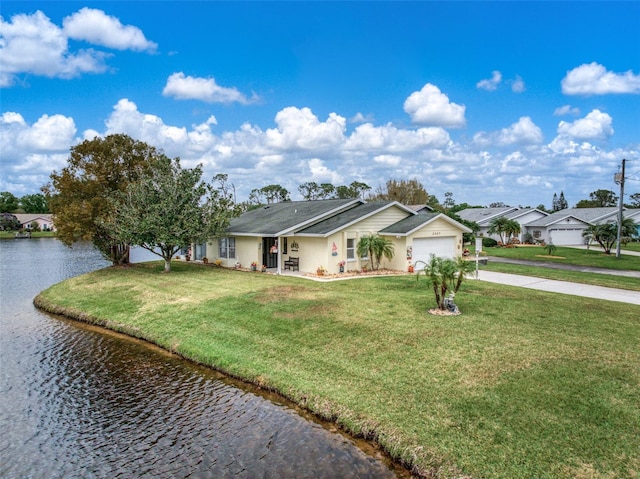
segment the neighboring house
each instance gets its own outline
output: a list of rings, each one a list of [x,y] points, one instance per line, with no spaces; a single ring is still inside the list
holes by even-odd
[[[557,246],[568,245],[579,245],[584,244],[583,233],[590,225],[617,221],[618,207],[584,208],[574,208],[566,209],[550,214],[534,208],[503,207],[495,208],[471,208],[460,211],[456,214],[464,220],[476,222],[480,226],[479,236],[488,237],[499,240],[499,234],[489,235],[488,231],[491,225],[491,221],[499,217],[505,217],[512,220],[516,220],[521,226],[521,232],[518,239],[522,242],[525,235],[529,233],[536,242],[552,243]],[[640,209],[623,209],[623,216],[632,218],[636,223],[640,223]]]
[[[490,237],[498,241],[501,237],[497,234],[490,235],[488,232],[491,227],[491,223],[495,218],[502,217],[517,221],[521,227],[521,231],[518,237],[518,241],[522,242],[526,231],[526,225],[532,222],[546,217],[549,213],[533,208],[505,207],[496,207],[492,208],[470,208],[457,212],[458,217],[466,221],[473,221],[481,228],[477,236],[486,237]]]
[[[418,213],[412,209],[397,202],[367,202],[357,199],[315,201],[285,202],[267,205],[247,212],[232,221],[227,230],[228,236],[215,239],[206,244],[206,255],[210,258],[220,258],[226,267],[238,263],[247,268],[252,262],[275,269],[280,273],[284,268],[285,262],[297,257],[300,272],[314,272],[320,265],[330,273],[339,272],[339,262],[345,261],[345,270],[359,270],[364,266],[370,266],[369,258],[360,258],[357,253],[357,245],[360,238],[370,234],[378,234],[392,240],[396,254],[391,261],[383,260],[381,267],[406,271],[409,263],[428,260],[430,254],[454,258],[462,253],[462,233],[471,231],[463,225],[440,213]]]
[[[583,232],[591,225],[616,222],[619,211],[619,207],[600,207],[598,208],[573,208],[561,210],[541,219],[528,224],[527,229],[536,240],[541,240],[558,246],[565,245],[577,245],[584,244]],[[640,209],[623,209],[623,218],[631,217],[637,224],[640,219]]]
[[[627,209],[623,211],[623,217],[626,218],[630,218],[633,220],[637,227],[636,228],[636,237],[640,238],[640,209]]]
[[[52,214],[22,214],[16,213],[15,215],[20,223],[22,229],[27,230],[31,230],[33,223],[37,223],[40,230],[45,231],[55,231],[55,227]]]

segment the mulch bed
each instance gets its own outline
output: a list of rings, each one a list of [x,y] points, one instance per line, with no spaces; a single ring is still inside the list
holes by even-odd
[[[319,275],[315,273],[304,273],[304,276],[322,278],[332,279],[337,278],[360,277],[367,276],[381,276],[396,275],[400,275],[411,274],[404,271],[384,269],[378,269],[380,270],[366,271],[368,272],[356,271],[347,271],[343,273],[327,274]]]
[[[438,316],[456,316],[462,314],[459,312],[452,312],[448,310],[443,310],[439,309],[435,308],[437,309],[429,309],[427,313]]]

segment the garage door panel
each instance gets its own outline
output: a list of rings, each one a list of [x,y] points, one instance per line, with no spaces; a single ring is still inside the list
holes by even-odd
[[[455,237],[442,237],[440,238],[417,238],[413,240],[413,260],[414,264],[419,261],[428,263],[432,254],[438,257],[449,258],[454,258],[456,253],[455,248]]]
[[[582,235],[583,229],[575,228],[561,228],[549,230],[549,234],[550,242],[557,246],[568,245],[578,245],[583,244],[583,239]]]

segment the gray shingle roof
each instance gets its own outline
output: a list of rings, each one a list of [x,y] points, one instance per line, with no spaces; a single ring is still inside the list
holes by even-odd
[[[573,217],[587,223],[593,224],[602,221],[607,220],[611,217],[614,217],[618,209],[614,207],[602,207],[600,208],[572,208],[566,209],[553,213],[546,217],[539,219],[527,224],[527,226],[537,226],[541,227],[556,223],[568,217]]]
[[[406,235],[410,234],[439,217],[440,217],[452,224],[454,224],[465,232],[471,232],[470,229],[451,218],[439,212],[434,212],[432,213],[425,213],[409,216],[381,230],[378,234],[385,235]]]
[[[295,234],[304,235],[318,235],[322,236],[330,234],[335,231],[345,227],[393,204],[395,202],[374,202],[361,204],[340,213],[299,231]]]
[[[440,213],[433,212],[435,213],[423,213],[409,216],[381,230],[379,233],[385,235],[405,235],[436,218]]]
[[[232,220],[226,231],[229,235],[275,236],[296,228],[304,228],[306,225],[321,221],[328,216],[363,203],[360,199],[340,199],[338,200],[306,201],[286,202],[271,204],[247,212]]]
[[[517,207],[496,207],[492,208],[469,208],[456,213],[461,219],[474,222],[481,226],[489,223],[495,216],[502,216],[512,211],[516,211]]]
[[[548,214],[536,208],[522,208],[515,211],[508,212],[508,213],[504,215],[506,218],[510,219],[514,219],[524,215],[531,212],[536,211],[546,216],[548,215]]]

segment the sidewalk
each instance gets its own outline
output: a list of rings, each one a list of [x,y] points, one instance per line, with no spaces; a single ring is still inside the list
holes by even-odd
[[[626,303],[640,305],[640,292],[636,291],[625,290],[554,280],[543,279],[534,277],[509,274],[480,270],[478,280],[494,283],[558,293]]]

